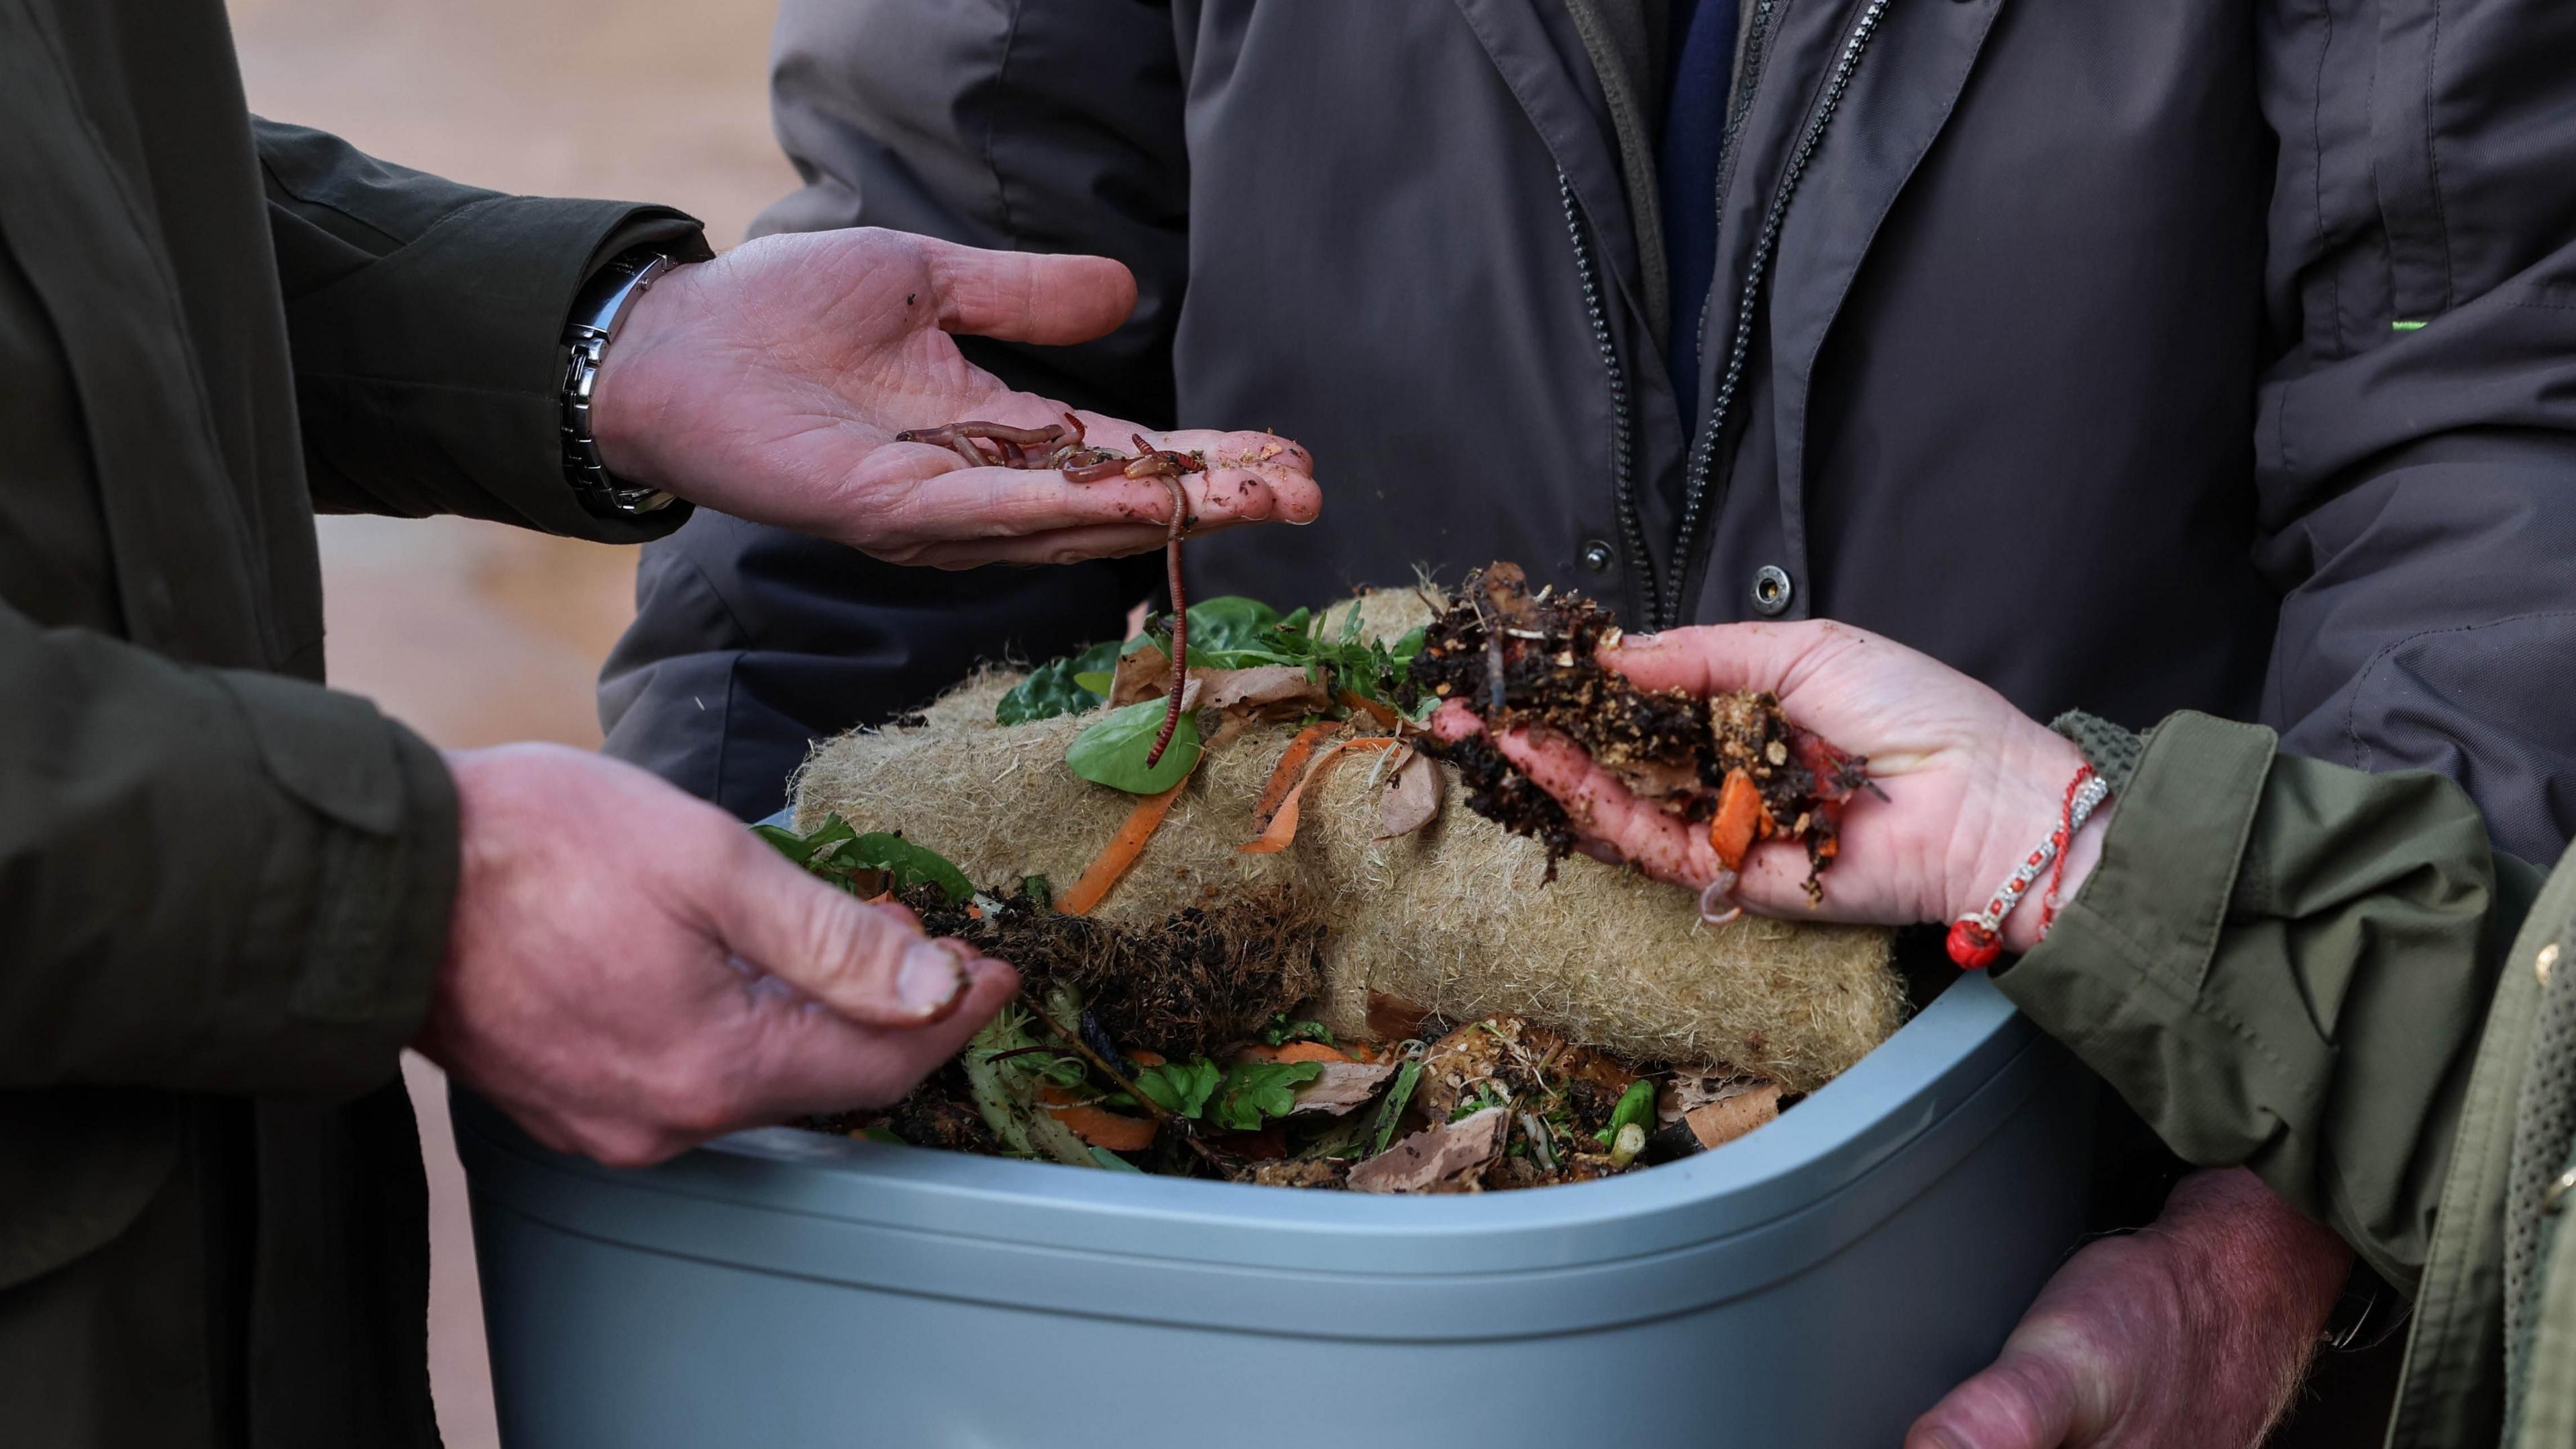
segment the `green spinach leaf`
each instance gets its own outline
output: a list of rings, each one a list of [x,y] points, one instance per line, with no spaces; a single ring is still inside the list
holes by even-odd
[[[898,831],[861,834],[835,813],[813,832],[804,836],[775,826],[758,825],[753,830],[791,861],[843,889],[855,892],[860,884],[855,878],[860,872],[883,872],[898,893],[924,883],[937,885],[950,905],[962,902],[974,894],[971,882],[956,866],[934,850],[907,841]]]
[[[1152,794],[1168,789],[1184,778],[1201,754],[1201,742],[1194,716],[1184,713],[1161,760],[1149,769],[1145,763],[1169,709],[1167,699],[1140,701],[1113,712],[1083,731],[1067,748],[1066,765],[1080,778],[1136,794]]]
[[[1211,650],[1260,648],[1264,646],[1270,632],[1281,620],[1276,610],[1261,602],[1244,596],[1223,596],[1194,603],[1188,610],[1190,641],[1194,655],[1201,645]]]
[[[1117,640],[1092,645],[1079,653],[1041,665],[1002,697],[995,709],[995,723],[1007,726],[1093,709],[1105,701],[1105,691],[1090,690],[1077,680],[1077,674],[1105,674],[1113,669],[1121,647]]]

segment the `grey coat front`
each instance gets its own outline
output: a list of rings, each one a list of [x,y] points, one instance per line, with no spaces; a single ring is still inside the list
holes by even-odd
[[[1233,533],[1192,546],[1193,587],[1292,602],[1509,556],[1543,579],[1610,592],[1633,621],[1750,617],[1757,569],[1787,574],[1787,616],[1832,615],[1896,636],[1990,681],[2038,717],[2077,704],[2136,725],[2191,707],[2274,724],[2291,751],[2375,769],[2432,765],[2470,786],[2506,849],[2548,859],[2576,824],[2576,719],[2543,698],[2576,656],[2576,29],[2576,8],[2543,0],[2174,0],[2149,6],[2018,0],[1750,0],[1694,429],[1660,359],[1665,268],[1651,215],[1658,40],[1636,0],[948,0],[785,0],[773,71],[779,131],[808,184],[763,218],[768,231],[873,222],[994,246],[1108,253],[1137,271],[1143,302],[1122,332],[1083,349],[979,351],[1015,383],[1145,419],[1275,428],[1312,446],[1328,496],[1320,525]],[[983,654],[1054,651],[1110,632],[1153,577],[1128,565],[931,578],[705,515],[646,553],[639,620],[603,683],[611,747],[747,814],[770,810],[806,739],[915,706]]]

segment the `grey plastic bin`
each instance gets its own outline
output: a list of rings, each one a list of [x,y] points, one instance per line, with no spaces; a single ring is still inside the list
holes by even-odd
[[[1156,1178],[935,1152],[774,1128],[739,1134],[649,1171],[609,1170],[538,1148],[485,1103],[456,1095],[457,1140],[468,1172],[502,1433],[509,1449],[653,1449],[657,1446],[1299,1446],[1325,1441],[1419,1445],[1896,1446],[1908,1421],[1987,1360],[2077,1234],[2087,1169],[2092,1079],[1978,976],[1957,983],[1860,1065],[1768,1126],[1716,1152],[1599,1183],[1498,1194],[1397,1199]]]

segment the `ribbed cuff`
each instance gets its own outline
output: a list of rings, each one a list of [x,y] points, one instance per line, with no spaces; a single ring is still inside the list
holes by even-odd
[[[2076,744],[2088,762],[2115,795],[2126,790],[2137,769],[2152,731],[2144,735],[2083,711],[2067,711],[2051,722],[2050,729]]]

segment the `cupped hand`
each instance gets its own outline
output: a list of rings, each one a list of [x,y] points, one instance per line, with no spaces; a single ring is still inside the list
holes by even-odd
[[[2350,1264],[2351,1252],[2330,1231],[2295,1212],[2242,1168],[2196,1173],[2179,1184],[2158,1221],[2135,1235],[2102,1239],[2081,1249],[2053,1277],[1990,1366],[1955,1389],[1911,1427],[1904,1449],[2249,1449],[2259,1444],[2292,1400]]]
[[[890,1104],[957,1051],[1018,987],[1015,972],[953,940],[928,940],[908,910],[860,902],[809,877],[727,815],[630,766],[567,748],[522,745],[448,755],[460,805],[460,868],[448,949],[416,1047],[547,1145],[622,1166],[651,1163],[725,1132],[801,1114]]]
[[[894,440],[896,433],[968,420],[1038,428],[1061,422],[1069,409],[1044,397],[1013,391],[962,357],[952,332],[1046,345],[1081,343],[1115,329],[1135,305],[1133,276],[1109,258],[985,251],[892,231],[868,228],[757,238],[713,260],[672,270],[638,301],[604,359],[594,392],[593,430],[608,470],[622,481],[659,488],[723,512],[834,539],[891,563],[963,568],[996,561],[1061,562],[1139,552],[1162,546],[1172,505],[1166,485],[1150,478],[1072,484],[1052,470],[971,466],[952,449]],[[1205,455],[1209,469],[1185,479],[1194,533],[1263,521],[1310,522],[1322,506],[1308,454],[1292,441],[1255,432],[1155,431],[1103,414],[1079,413],[1091,445],[1128,452],[1139,435],[1154,448]]]
[[[1811,904],[1804,887],[1809,871],[1803,848],[1781,840],[1757,846],[1745,860],[1735,899],[1757,913],[1898,924],[1949,919],[1976,909],[2059,820],[2066,786],[2085,762],[2073,744],[2030,720],[1991,688],[1922,654],[1862,630],[1827,621],[1709,625],[1625,639],[1601,659],[1643,689],[1710,693],[1751,688],[1775,693],[1787,718],[1848,753],[1863,755],[1883,797],[1854,796],[1842,821],[1840,851],[1822,878],[1823,902]],[[1638,799],[1573,744],[1553,735],[1513,729],[1497,740],[1506,757],[1564,805],[1576,829],[1597,851],[1629,860],[1650,875],[1697,888],[1718,877],[1721,867],[1705,831]],[[1434,719],[1435,732],[1452,736],[1482,727],[1464,704],[1452,701]],[[2024,908],[2006,919],[2006,946],[2026,950],[2038,911]],[[2071,880],[2087,854],[2070,859]]]

